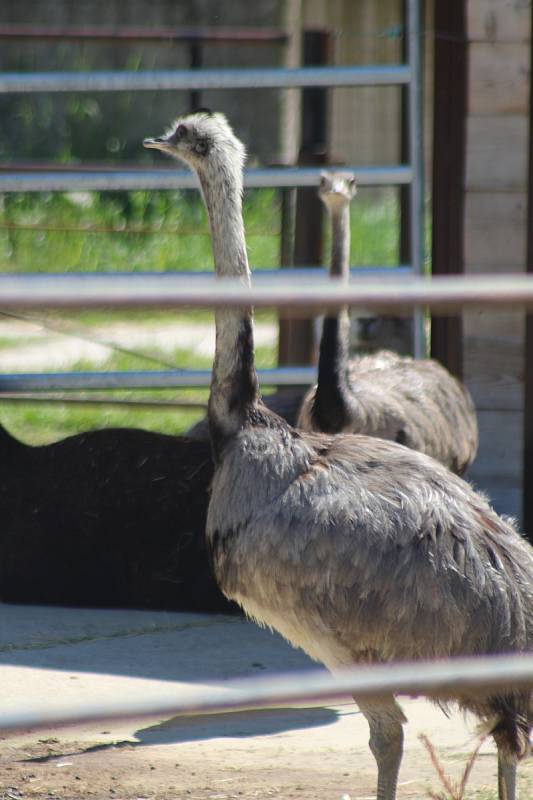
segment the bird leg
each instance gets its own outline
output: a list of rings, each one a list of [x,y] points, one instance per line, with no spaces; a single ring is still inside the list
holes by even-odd
[[[516,772],[517,760],[516,756],[510,754],[498,746],[498,796],[499,800],[517,800],[516,787]]]
[[[365,699],[354,698],[369,725],[370,733],[369,746],[378,766],[377,800],[395,800],[398,775],[403,752],[403,730],[402,726],[406,719],[401,709],[391,694],[370,703]]]

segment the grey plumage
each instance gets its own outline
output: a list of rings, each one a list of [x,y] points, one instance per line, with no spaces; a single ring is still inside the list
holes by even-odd
[[[470,396],[463,386],[436,361],[428,359],[418,360],[387,351],[381,351],[375,354],[355,357],[346,365],[347,385],[342,422],[336,426],[330,415],[326,420],[316,415],[316,386],[309,391],[304,400],[298,416],[297,426],[305,430],[360,433],[390,440],[427,454],[444,464],[455,473],[462,475],[474,460],[478,443],[476,415]]]
[[[259,400],[253,358],[253,329],[250,309],[227,311],[217,314],[217,345],[209,411],[215,467],[207,524],[207,538],[215,573],[225,594],[240,603],[250,617],[281,632],[287,639],[333,670],[348,664],[530,650],[533,644],[533,551],[509,522],[499,517],[469,485],[428,456],[387,441],[354,434],[338,436],[298,431],[264,407]],[[243,150],[223,116],[201,114],[180,119],[161,147],[191,165],[199,174],[212,228],[216,273],[237,275],[249,282],[243,228],[240,224]],[[515,760],[525,754],[532,720],[529,691],[506,692],[494,695],[463,694],[452,699],[489,721],[498,750],[500,800],[514,800]],[[394,800],[402,750],[404,716],[393,696],[358,703],[370,727],[370,746],[378,766],[378,800]],[[206,156],[196,157],[197,141]]]
[[[295,425],[304,395],[304,388],[282,388],[270,395],[264,396],[263,399],[265,406],[283,418],[291,425]],[[206,416],[192,426],[185,434],[190,438],[205,441],[209,441],[209,423]]]
[[[346,432],[359,433],[392,440],[432,456],[458,474],[463,474],[475,457],[478,441],[476,413],[469,392],[438,362],[428,359],[418,360],[386,351],[348,359],[348,312],[345,308],[339,314],[325,317],[320,348],[318,384],[310,389],[304,400],[298,417],[297,426],[303,429],[333,433]],[[349,204],[355,193],[355,181],[350,173],[329,173],[323,173],[319,194],[330,213],[332,224],[332,249],[330,273],[347,281],[349,274],[350,229]]]

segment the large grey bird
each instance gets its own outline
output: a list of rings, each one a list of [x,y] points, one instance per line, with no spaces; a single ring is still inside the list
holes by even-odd
[[[239,603],[250,617],[279,631],[287,639],[332,670],[359,663],[529,651],[533,643],[533,549],[470,486],[432,458],[389,441],[354,434],[332,435],[301,432],[265,408],[260,400],[254,363],[252,308],[248,308],[216,310],[216,348],[209,405],[209,418],[215,466],[206,533],[216,576],[224,593]],[[185,162],[198,174],[211,228],[216,274],[250,282],[242,213],[242,176],[245,151],[223,115],[204,112],[180,117],[163,137],[145,140],[145,146],[161,150]],[[515,800],[516,761],[527,752],[532,717],[530,691],[504,691],[484,696],[463,692],[454,699],[488,723],[498,748],[499,800]],[[392,694],[376,700],[361,699],[358,703],[370,726],[370,746],[378,766],[378,800],[394,800],[402,752],[404,715]]]
[[[428,359],[417,360],[388,351],[352,358],[348,356],[349,326],[348,309],[344,308],[338,313],[325,316],[320,346],[317,385],[311,388],[303,400],[296,427],[329,433],[352,432],[392,440],[432,456],[458,474],[463,474],[475,457],[478,443],[477,419],[474,406],[468,391],[438,362]],[[329,212],[332,230],[330,272],[332,277],[347,281],[349,276],[350,232],[350,203],[356,192],[355,178],[352,173],[324,172],[320,181],[319,195]]]

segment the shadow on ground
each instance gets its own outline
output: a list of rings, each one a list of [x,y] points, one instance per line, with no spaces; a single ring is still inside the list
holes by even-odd
[[[266,735],[300,729],[306,729],[335,723],[338,718],[338,711],[327,708],[291,708],[287,709],[271,709],[252,712],[218,715],[207,715],[200,717],[176,717],[159,724],[140,729],[134,734],[141,745],[151,745],[172,744],[218,738],[242,738]]]

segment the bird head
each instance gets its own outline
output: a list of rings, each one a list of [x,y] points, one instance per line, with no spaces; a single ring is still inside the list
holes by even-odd
[[[143,147],[160,150],[182,161],[199,173],[207,173],[213,168],[242,170],[246,154],[244,145],[235,135],[225,116],[221,114],[202,109],[202,110],[177,118],[167,132],[161,137],[144,139]]]
[[[323,171],[321,175],[318,194],[321,199],[328,208],[332,210],[349,204],[357,192],[357,184],[354,174],[350,172],[335,172]]]

